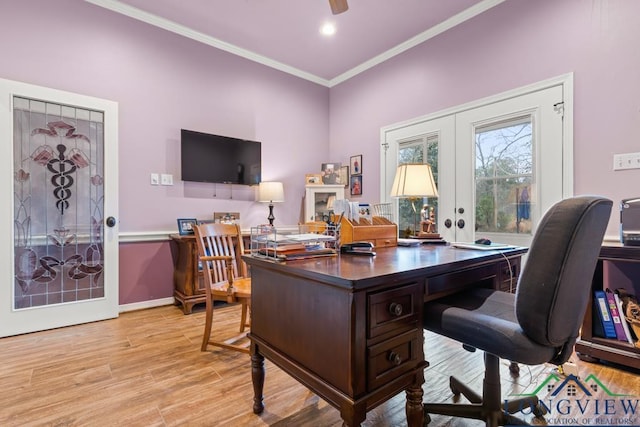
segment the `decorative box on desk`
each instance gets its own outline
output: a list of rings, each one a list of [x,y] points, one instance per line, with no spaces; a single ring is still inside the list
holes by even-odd
[[[336,255],[339,244],[339,227],[322,222],[315,222],[286,227],[276,227],[268,225],[263,225],[251,228],[251,239],[250,250],[251,256],[264,258],[276,261],[288,261],[292,260]]]
[[[340,243],[349,243],[359,241],[368,241],[374,244],[376,248],[393,246],[397,246],[398,231],[396,224],[383,217],[377,216],[373,216],[371,222],[364,218],[360,218],[358,222],[342,217],[341,224]]]

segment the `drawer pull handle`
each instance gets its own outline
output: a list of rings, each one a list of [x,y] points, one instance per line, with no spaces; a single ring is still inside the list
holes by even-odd
[[[403,309],[401,304],[397,303],[391,303],[389,307],[389,310],[391,314],[397,316],[401,316],[403,312]]]
[[[396,366],[398,366],[402,364],[402,359],[400,355],[392,351],[391,351],[388,357],[388,360],[393,364]]]

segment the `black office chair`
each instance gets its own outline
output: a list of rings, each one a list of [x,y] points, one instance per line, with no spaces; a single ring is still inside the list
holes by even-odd
[[[488,427],[508,424],[527,425],[524,421],[511,415],[523,408],[535,408],[533,412],[537,417],[545,414],[544,409],[535,396],[508,402],[507,409],[502,405],[499,366],[499,358],[529,365],[536,365],[549,362],[558,365],[564,364],[572,353],[587,306],[594,272],[603,238],[611,213],[612,201],[604,198],[583,196],[566,199],[552,206],[539,223],[528,254],[528,259],[519,278],[516,294],[483,288],[475,288],[424,305],[424,328],[462,342],[467,349],[479,349],[484,351],[485,371],[482,396],[475,393],[455,378],[450,378],[451,390],[457,395],[461,392],[472,404],[424,403],[425,423],[430,421],[429,413],[485,420]]]

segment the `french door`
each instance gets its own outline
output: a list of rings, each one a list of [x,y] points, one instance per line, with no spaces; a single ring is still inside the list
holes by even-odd
[[[117,104],[113,102],[12,81],[0,79],[0,159],[5,163],[1,170],[4,177],[0,182],[5,207],[0,212],[0,229],[3,236],[10,236],[1,247],[1,263],[5,278],[0,285],[0,336],[7,336],[116,317],[118,313],[117,151]]]
[[[493,241],[528,246],[540,216],[554,203],[572,194],[572,160],[571,105],[572,77],[569,75],[469,104],[421,119],[383,129],[381,199],[395,203],[400,230],[411,227],[406,219],[414,215],[403,200],[392,200],[389,196],[395,166],[405,162],[429,162],[437,172],[436,177],[439,195],[437,201],[424,200],[424,204],[436,206],[437,231],[448,241],[472,241],[479,237],[486,237]],[[429,156],[436,151],[437,157]]]

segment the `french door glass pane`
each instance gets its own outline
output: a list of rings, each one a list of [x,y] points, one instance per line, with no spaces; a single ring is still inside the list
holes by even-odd
[[[531,234],[531,220],[530,215],[534,189],[533,168],[534,159],[533,152],[532,125],[530,115],[497,124],[476,129],[475,186],[476,232],[520,233]]]
[[[409,163],[427,163],[431,166],[436,186],[438,185],[438,134],[426,135],[415,140],[399,143],[398,165]],[[415,200],[403,198],[399,200],[399,208],[398,227],[400,237],[406,237],[414,235],[417,229],[419,232],[421,211],[426,205],[428,209],[433,208],[437,219],[437,198],[422,198]]]

